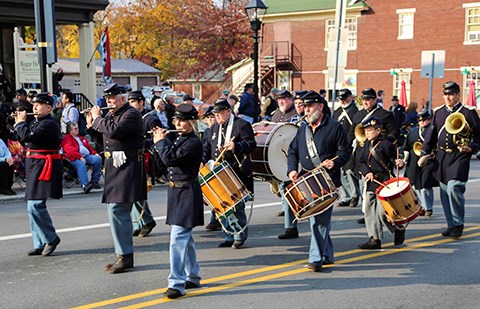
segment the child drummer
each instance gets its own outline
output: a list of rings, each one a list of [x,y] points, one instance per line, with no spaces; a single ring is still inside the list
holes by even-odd
[[[383,237],[383,232],[382,223],[391,232],[395,234],[394,241],[395,246],[399,246],[403,244],[405,237],[405,230],[398,229],[386,219],[383,208],[375,193],[380,184],[393,177],[393,168],[395,164],[396,152],[396,146],[381,135],[382,123],[379,118],[373,116],[368,118],[361,123],[364,130],[367,140],[360,155],[359,170],[364,177],[365,181],[363,195],[363,209],[365,217],[365,222],[369,240],[358,247],[361,249],[381,249],[381,240]]]

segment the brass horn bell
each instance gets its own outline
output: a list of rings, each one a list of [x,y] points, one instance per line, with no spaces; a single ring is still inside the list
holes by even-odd
[[[360,146],[363,147],[364,144],[367,139],[365,134],[365,130],[362,124],[357,124],[355,128],[354,133],[356,139]]]
[[[471,129],[464,115],[458,112],[455,112],[448,116],[445,121],[445,128],[448,133],[454,135],[453,141],[456,145],[461,146],[466,146],[470,145],[471,141]]]
[[[415,154],[415,155],[420,157],[421,156],[422,144],[420,141],[416,141],[413,145],[412,149]]]

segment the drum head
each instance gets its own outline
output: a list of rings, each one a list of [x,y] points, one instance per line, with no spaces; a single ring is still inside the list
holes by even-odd
[[[273,174],[278,180],[284,181],[288,181],[289,179],[287,175],[287,159],[289,146],[298,131],[298,127],[290,123],[286,123],[279,127],[274,133],[271,139],[269,144],[268,155],[268,163]]]
[[[395,197],[398,195],[403,194],[410,190],[410,183],[408,179],[401,177],[399,178],[393,178],[383,183],[386,186],[382,187],[379,187],[377,193],[378,197],[381,199],[385,199]]]

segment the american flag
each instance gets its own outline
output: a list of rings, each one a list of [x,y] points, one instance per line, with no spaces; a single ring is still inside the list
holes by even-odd
[[[97,45],[97,49],[100,54],[102,62],[102,77],[106,84],[112,83],[111,71],[110,48],[108,29],[108,27],[107,27],[101,37],[100,40],[99,44]]]

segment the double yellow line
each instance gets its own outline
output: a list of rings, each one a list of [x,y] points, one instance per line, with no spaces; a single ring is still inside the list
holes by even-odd
[[[410,245],[399,248],[394,248],[392,243],[383,246],[385,250],[373,252],[357,249],[336,253],[336,260],[334,265],[323,265],[326,267],[336,266],[388,255],[404,252],[451,242],[456,240],[453,238],[444,238],[437,240],[431,240],[439,237],[438,233],[434,234],[415,238],[405,241]],[[213,287],[204,288],[188,292],[184,297],[191,297],[220,291],[280,278],[312,271],[304,267],[295,269],[252,278]],[[292,262],[260,268],[218,277],[202,280],[202,284],[205,285],[258,274],[275,271],[305,264],[308,260],[301,260]],[[112,305],[161,294],[167,289],[162,288],[129,295],[89,304],[73,308],[74,309],[89,309]],[[169,298],[162,297],[120,308],[143,308],[152,306],[171,301]],[[480,232],[476,232],[480,230],[480,226],[465,228],[464,233],[471,232],[475,232],[470,234],[464,234],[461,239],[467,239],[480,236]],[[359,253],[367,253],[343,259],[338,258]]]

